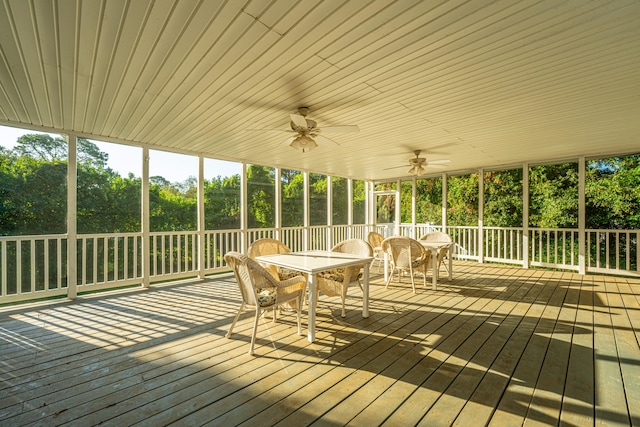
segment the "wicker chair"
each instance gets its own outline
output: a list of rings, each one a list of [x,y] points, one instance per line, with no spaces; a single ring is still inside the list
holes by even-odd
[[[385,237],[381,234],[374,231],[370,231],[367,236],[367,240],[371,247],[372,247],[373,251],[374,260],[372,261],[372,265],[377,262],[378,264],[378,272],[380,271],[380,267],[384,262],[384,252],[382,249],[382,242]]]
[[[398,282],[400,282],[400,277],[401,273],[408,272],[411,278],[412,287],[414,294],[416,291],[414,277],[415,272],[423,273],[424,280],[424,285],[426,288],[426,274],[431,265],[431,251],[424,248],[417,240],[407,237],[389,237],[384,240],[382,244],[382,249],[388,254],[391,265],[391,271],[388,277],[385,288],[387,288],[393,276],[394,272],[398,272]]]
[[[278,254],[288,253],[292,250],[283,243],[278,240],[269,238],[263,238],[255,241],[248,247],[247,255],[251,258],[255,260],[258,256]],[[301,273],[291,270],[268,264],[261,264],[278,280],[284,280],[301,275]]]
[[[364,265],[356,265],[319,273],[317,277],[317,291],[321,291],[328,296],[340,296],[342,301],[342,309],[341,316],[345,318],[345,303],[348,287],[356,282],[362,291],[362,286],[360,282]],[[373,256],[373,251],[370,245],[365,241],[361,239],[350,239],[339,243],[331,249],[334,252],[349,253],[369,257]]]
[[[281,282],[274,278],[271,273],[254,260],[245,255],[235,252],[228,252],[224,258],[227,264],[233,269],[242,297],[242,303],[225,337],[230,338],[232,331],[240,316],[245,310],[255,310],[254,326],[250,345],[249,354],[254,354],[254,349],[257,329],[260,316],[263,312],[271,308],[274,310],[273,321],[276,321],[276,308],[283,303],[291,303],[296,307],[297,317],[298,335],[301,335],[301,311],[304,292],[306,285],[306,278],[300,275]]]
[[[446,233],[442,232],[430,232],[421,236],[419,240],[434,242],[453,242],[452,238]],[[443,248],[439,250],[437,258],[438,262],[438,271],[442,265],[443,265],[443,260],[449,251],[449,248]],[[444,263],[445,268],[448,272],[448,264]]]

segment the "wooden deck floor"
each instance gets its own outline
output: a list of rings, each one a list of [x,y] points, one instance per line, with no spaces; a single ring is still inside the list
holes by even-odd
[[[80,298],[73,302],[51,303],[0,311],[0,426],[45,425],[245,425],[252,426],[281,425],[427,426],[604,425],[640,425],[640,281],[629,279],[456,262],[454,281],[443,283],[438,291],[420,288],[414,296],[406,280],[385,290],[380,275],[374,274],[371,289],[371,317],[361,318],[359,289],[349,289],[347,318],[341,319],[339,299],[321,296],[318,312],[317,342],[311,344],[296,334],[294,314],[284,314],[275,325],[266,319],[260,324],[255,356],[247,355],[252,315],[241,318],[231,340],[223,337],[239,304],[239,293],[231,276],[196,282],[167,285],[149,290]]]

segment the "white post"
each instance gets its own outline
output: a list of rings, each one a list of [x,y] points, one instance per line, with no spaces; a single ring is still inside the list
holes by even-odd
[[[442,232],[447,233],[447,212],[448,196],[447,198],[448,192],[448,176],[445,172],[442,175],[442,195],[441,216]]]
[[[479,183],[478,192],[479,197],[478,200],[478,259],[479,263],[484,263],[484,230],[483,226],[484,204],[484,169],[480,168],[478,172],[478,179]]]
[[[275,204],[274,220],[275,230],[275,239],[282,240],[282,229],[281,231],[282,223],[282,192],[281,185],[282,187],[281,176],[281,168],[275,168],[275,192],[274,190],[275,198],[274,202]]]
[[[198,228],[198,276],[201,280],[205,278],[205,216],[204,204],[205,200],[204,189],[204,159],[201,154],[198,158],[199,163],[198,178],[198,189],[197,202],[198,208],[197,212]]]
[[[151,245],[150,236],[150,218],[149,195],[150,184],[149,179],[149,147],[143,147],[142,162],[142,171],[141,206],[141,215],[142,237],[141,247],[143,275],[142,280],[143,288],[150,288],[150,283],[151,267],[150,265],[153,245]]]
[[[417,199],[416,201],[417,195],[417,177],[414,176],[412,180],[412,208],[411,217],[413,233],[413,236],[416,240],[420,237],[416,231],[417,227]]]
[[[347,181],[348,203],[347,234],[347,239],[350,239],[354,237],[353,228],[354,227],[353,222],[353,180],[349,178]]]
[[[310,230],[310,210],[309,206],[310,200],[309,184],[310,180],[309,173],[304,171],[303,176],[303,196],[304,202],[303,207],[304,215],[303,250],[309,250],[309,244],[310,240],[309,236]]]
[[[578,240],[579,248],[578,269],[579,274],[586,275],[586,198],[585,194],[586,178],[586,161],[585,157],[581,157],[578,159],[579,175],[579,200],[578,223],[578,234],[579,232]]]
[[[394,223],[395,230],[394,235],[401,235],[401,207],[400,209],[401,202],[400,197],[401,199],[401,192],[400,190],[401,186],[401,182],[399,178],[396,182],[395,201],[395,216]]]
[[[366,224],[372,224],[372,231],[377,231],[376,225],[375,208],[374,186],[373,182],[365,182],[365,189],[366,187],[365,196],[366,203],[365,219]]]
[[[70,134],[68,140],[67,186],[67,297],[72,300],[77,299],[77,136]]]
[[[527,162],[523,166],[523,206],[522,225],[523,229],[522,252],[523,260],[522,264],[523,268],[529,268],[530,264],[529,259],[529,248],[530,244],[529,237],[529,200],[530,196],[529,185],[529,167]]]
[[[241,185],[241,195],[240,199],[241,213],[241,221],[240,228],[243,232],[241,233],[240,252],[246,254],[248,247],[248,206],[247,171],[247,164],[242,162]]]
[[[327,228],[326,237],[327,247],[323,248],[329,251],[334,244],[333,239],[333,208],[332,181],[332,177],[326,174],[327,184],[327,221]]]

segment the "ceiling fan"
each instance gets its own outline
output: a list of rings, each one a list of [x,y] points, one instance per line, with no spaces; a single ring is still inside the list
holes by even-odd
[[[318,145],[316,141],[328,141],[340,145],[331,139],[323,135],[324,133],[339,132],[345,133],[352,132],[359,132],[358,126],[354,125],[347,125],[320,127],[317,126],[317,122],[306,117],[309,112],[309,107],[298,107],[298,114],[290,114],[290,130],[270,129],[247,129],[253,131],[275,131],[295,134],[285,140],[282,144],[287,144],[292,148],[301,150],[303,152],[307,152],[315,149]]]
[[[436,160],[428,162],[426,158],[420,156],[421,150],[414,150],[415,158],[410,158],[409,163],[411,167],[407,172],[411,175],[416,176],[421,176],[425,173],[425,168],[429,167],[438,168],[443,168],[450,163],[450,160],[444,159],[440,160]],[[385,170],[393,169],[407,166],[397,166],[384,169]]]

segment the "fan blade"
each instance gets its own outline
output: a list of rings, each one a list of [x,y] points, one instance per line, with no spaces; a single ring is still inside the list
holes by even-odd
[[[322,135],[315,135],[314,138],[319,141],[322,142],[322,141],[327,142],[331,142],[337,145],[341,145],[340,144],[333,140]]]
[[[441,159],[443,160],[439,160],[429,161],[429,165],[443,165],[451,163],[451,160],[445,159]]]
[[[335,132],[348,133],[359,132],[359,127],[356,125],[341,125],[339,126],[330,126],[322,127],[318,128],[319,131],[324,132]]]
[[[247,131],[256,132],[254,131],[267,132],[277,132],[292,133],[296,133],[296,132],[290,129],[244,129]]]
[[[429,163],[429,164],[425,166],[429,168],[433,168],[442,169],[447,167],[447,166],[443,164],[435,164]]]
[[[406,165],[401,165],[403,166],[398,166],[386,168],[382,169],[384,170],[388,170],[402,168],[406,168]]]
[[[307,127],[307,123],[305,117],[302,116],[297,114],[290,114],[291,121],[295,124],[294,125],[300,128],[306,129]]]

